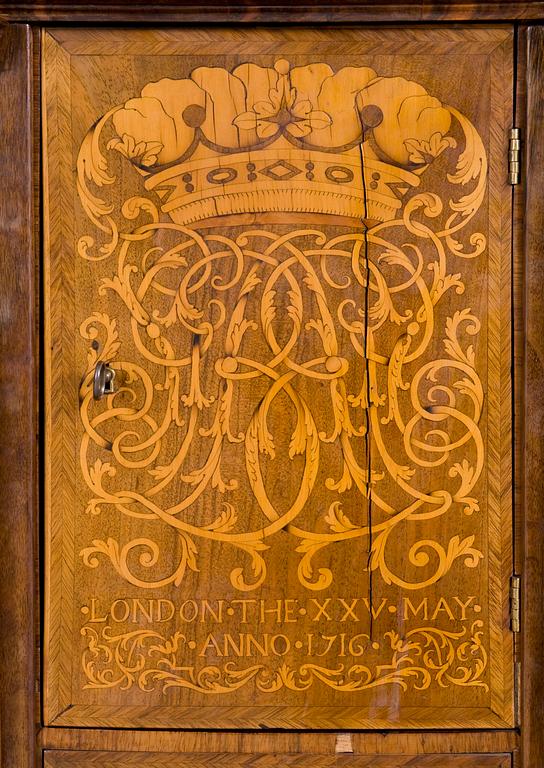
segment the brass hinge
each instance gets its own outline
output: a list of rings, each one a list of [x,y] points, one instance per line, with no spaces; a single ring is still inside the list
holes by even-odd
[[[514,633],[520,633],[521,611],[521,577],[518,575],[512,575],[510,581],[510,602],[511,624],[511,631]]]
[[[521,149],[521,136],[519,128],[511,128],[509,135],[508,170],[509,184],[516,185],[520,183],[520,179],[521,163],[520,159]]]

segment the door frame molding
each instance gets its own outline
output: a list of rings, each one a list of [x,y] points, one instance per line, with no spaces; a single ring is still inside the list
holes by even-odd
[[[523,502],[520,511],[522,537],[522,604],[521,743],[524,768],[538,767],[544,755],[544,602],[544,522],[543,507],[544,485],[544,316],[544,201],[541,193],[544,174],[544,27],[531,26],[527,35],[527,87],[525,165],[526,188],[524,212],[525,227],[524,292],[521,302],[525,309],[522,315],[524,321],[523,348],[514,351],[521,356],[520,394],[521,440],[516,452],[520,460],[520,482]]]
[[[408,23],[453,21],[503,22],[538,20],[544,19],[544,0],[435,0],[429,3],[418,0],[317,0],[302,0],[298,3],[293,0],[222,0],[198,2],[194,0],[156,0],[151,10],[146,0],[40,0],[21,2],[14,0],[0,0],[0,18],[10,22],[68,24],[101,23],[152,24],[172,22],[199,23],[233,23],[244,22],[252,24],[263,22],[303,23]]]
[[[32,28],[27,25],[105,23],[134,22],[258,22],[365,23],[385,20],[389,23],[463,21],[473,19],[491,22],[544,20],[544,2],[450,2],[418,3],[386,1],[358,4],[345,0],[332,4],[321,1],[294,9],[285,4],[227,5],[225,0],[204,7],[174,0],[164,0],[150,10],[144,0],[93,1],[20,3],[0,0],[0,103],[0,172],[4,181],[0,187],[0,543],[4,567],[0,585],[0,755],[4,768],[31,768],[39,758],[36,738],[41,720],[36,694],[39,650],[39,539],[37,532],[41,504],[39,485],[40,394],[39,303],[39,132],[39,82],[35,63],[39,54]],[[526,125],[525,149],[526,182],[516,189],[514,242],[518,253],[523,254],[514,346],[516,398],[515,471],[516,518],[518,550],[516,556],[522,576],[522,635],[520,767],[538,768],[544,754],[544,609],[544,519],[541,500],[544,495],[544,266],[544,202],[541,191],[544,180],[544,42],[544,28],[536,25],[520,26],[520,62],[526,58],[527,97],[519,101],[518,122]],[[61,729],[45,729],[39,741],[45,747],[47,733]],[[477,734],[469,734],[466,741],[474,747]],[[497,732],[480,733],[482,743]]]

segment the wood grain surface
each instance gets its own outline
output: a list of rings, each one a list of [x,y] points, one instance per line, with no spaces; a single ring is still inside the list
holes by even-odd
[[[512,724],[512,641],[509,626],[508,580],[511,572],[510,252],[511,194],[506,184],[504,154],[512,113],[512,34],[508,29],[479,28],[457,30],[224,30],[148,31],[59,29],[44,35],[47,396],[46,721],[61,725],[161,727],[499,727]],[[93,400],[93,376],[97,363],[108,363],[116,375],[117,394]],[[476,69],[486,88],[466,91]]]
[[[386,756],[391,755],[408,755],[512,753],[517,746],[518,738],[515,730],[438,732],[421,731],[409,732],[382,732],[372,731],[344,734],[317,732],[197,732],[167,731],[155,732],[148,730],[130,731],[110,729],[43,728],[39,737],[39,748],[55,751],[68,751],[72,750],[114,752],[132,751],[140,752],[196,753],[289,754],[312,755],[336,754],[339,745],[345,750],[347,737],[347,745],[352,748],[354,755]]]
[[[352,22],[356,23],[377,22],[393,23],[397,22],[479,21],[540,20],[544,15],[544,4],[539,0],[513,0],[509,2],[488,0],[473,2],[439,0],[434,2],[373,0],[365,3],[350,0],[334,3],[324,0],[312,4],[283,1],[263,3],[252,2],[230,3],[225,0],[197,5],[193,2],[176,0],[163,0],[154,4],[152,11],[143,0],[118,0],[114,2],[104,0],[88,3],[83,0],[72,2],[21,2],[6,0],[0,3],[0,14],[8,21],[77,24],[100,22],[128,24],[132,23],[201,22],[205,19],[215,22],[271,22],[292,23],[309,22],[332,23]]]
[[[527,596],[523,603],[523,674],[522,731],[523,765],[535,766],[542,762],[544,751],[544,697],[542,693],[542,677],[544,673],[544,607],[542,594],[531,593],[530,585],[540,583],[544,569],[544,520],[542,512],[542,489],[544,482],[544,452],[543,441],[544,411],[542,393],[544,313],[541,287],[544,281],[542,226],[544,210],[539,182],[540,172],[534,172],[544,160],[543,143],[543,128],[544,106],[540,82],[544,72],[544,34],[540,26],[529,29],[527,53],[527,90],[526,191],[525,244],[526,249],[525,270],[525,311],[526,331],[524,351],[525,357],[525,397],[523,418],[525,433],[523,460],[524,488],[524,520],[523,581]]]
[[[6,768],[33,766],[35,653],[34,618],[34,566],[38,487],[37,466],[37,372],[34,217],[32,99],[32,40],[29,28],[20,24],[0,30],[0,140],[4,149],[2,156],[2,171],[12,182],[0,184],[0,448],[0,548],[8,564],[0,583],[0,763]]]
[[[32,517],[35,513],[36,481],[35,425],[39,414],[35,394],[35,347],[23,330],[34,325],[32,315],[35,299],[35,255],[30,245],[33,235],[29,171],[33,164],[36,181],[38,164],[30,159],[28,140],[32,133],[26,109],[30,92],[30,37],[27,29],[13,26],[2,30],[0,88],[2,95],[2,113],[9,116],[1,124],[5,145],[12,148],[0,158],[5,177],[18,181],[2,187],[1,204],[9,207],[9,220],[19,222],[9,227],[1,252],[2,276],[2,303],[9,319],[0,357],[2,380],[11,384],[15,369],[24,397],[2,409],[3,427],[2,457],[3,499],[0,529],[3,550],[15,565],[7,570],[1,585],[2,630],[0,747],[3,766],[34,765],[32,694],[35,642],[32,628]],[[514,766],[540,768],[544,748],[542,698],[543,665],[541,591],[543,568],[544,532],[540,523],[540,494],[537,483],[541,467],[539,422],[542,374],[538,361],[542,318],[540,251],[541,122],[542,30],[531,28],[531,97],[529,104],[530,141],[525,144],[529,193],[526,217],[529,248],[527,263],[527,320],[531,339],[528,343],[527,400],[523,397],[524,378],[518,400],[530,425],[526,433],[527,464],[518,461],[518,478],[527,476],[527,521],[517,514],[524,547],[517,547],[517,564],[528,573],[524,582],[525,632],[522,735],[524,758]],[[543,2],[397,3],[334,4],[255,6],[193,6],[182,3],[162,3],[152,6],[137,2],[76,3],[0,3],[0,12],[6,20],[44,22],[49,20],[78,25],[87,21],[115,23],[143,22],[200,21],[205,17],[218,21],[253,21],[260,20],[334,22],[387,21],[489,19],[541,19],[544,15]],[[234,734],[127,731],[57,728],[43,728],[38,743],[49,748],[48,761],[74,750],[200,751],[220,753],[227,741],[231,750],[291,753],[299,749],[305,753],[334,751],[334,734]],[[458,752],[511,752],[517,745],[516,731],[474,732],[455,733],[353,734],[354,751],[369,754],[407,755]],[[517,369],[522,372],[524,323],[517,332]],[[514,262],[518,286],[525,287],[524,275],[519,262]],[[517,254],[524,246],[519,234],[525,215],[518,216]],[[525,86],[524,75],[518,62],[518,84]],[[15,230],[20,238],[20,252],[13,248]],[[518,412],[518,434],[523,435],[523,420]],[[16,477],[10,469],[15,465],[23,469]],[[470,765],[484,765],[473,754]],[[11,219],[15,207],[24,213]],[[516,121],[523,126],[524,108]],[[518,512],[523,512],[523,502],[517,504]],[[518,480],[518,494],[524,493]],[[29,398],[27,384],[34,393]]]
[[[292,768],[511,768],[511,756],[507,754],[483,755],[440,755],[424,756],[402,755],[378,756],[358,756],[342,754],[327,755],[265,754],[253,754],[249,755],[220,753],[200,754],[183,754],[140,753],[57,752],[47,752],[44,757],[44,768],[129,768],[134,765],[143,768],[174,768],[181,765],[187,768],[243,768],[247,766],[254,768],[272,768],[279,765]]]

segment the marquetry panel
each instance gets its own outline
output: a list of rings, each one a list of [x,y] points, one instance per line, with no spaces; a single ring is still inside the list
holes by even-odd
[[[511,768],[511,755],[506,754],[468,755],[407,755],[371,756],[340,754],[322,755],[279,754],[244,754],[238,753],[182,754],[119,752],[89,752],[49,751],[45,753],[44,768],[128,768],[133,765],[142,768],[214,768],[275,768],[279,765],[291,768]]]
[[[45,694],[47,723],[79,726],[343,728],[512,726],[512,642],[508,624],[508,578],[511,571],[510,242],[511,196],[506,177],[506,139],[512,104],[512,38],[508,29],[405,30],[195,29],[168,31],[55,30],[44,34],[47,501]],[[98,363],[114,370],[114,392],[95,400],[92,379]]]

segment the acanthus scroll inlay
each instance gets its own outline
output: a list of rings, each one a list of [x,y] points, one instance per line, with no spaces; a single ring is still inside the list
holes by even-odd
[[[383,643],[391,657],[376,669],[365,664],[363,658],[370,636],[361,634],[354,636],[346,645],[349,655],[359,660],[351,666],[339,658],[334,667],[305,662],[292,667],[280,658],[291,649],[287,635],[273,635],[271,639],[240,634],[235,640],[229,635],[223,646],[225,654],[212,634],[215,649],[221,655],[241,656],[248,649],[247,656],[270,656],[278,662],[274,668],[270,658],[261,658],[262,663],[248,663],[244,666],[237,660],[226,661],[221,666],[202,663],[197,667],[187,664],[187,656],[198,652],[197,644],[178,631],[172,637],[163,637],[159,632],[143,629],[115,635],[106,627],[100,631],[88,625],[82,628],[81,633],[89,643],[82,659],[87,688],[95,689],[120,687],[126,691],[136,684],[141,690],[184,688],[205,694],[230,693],[253,681],[262,693],[272,693],[284,688],[294,691],[304,691],[316,684],[322,684],[339,691],[353,692],[386,686],[397,686],[405,691],[412,687],[420,691],[428,689],[435,681],[440,687],[459,686],[489,688],[482,678],[487,666],[487,653],[481,641],[483,621],[476,621],[470,626],[455,632],[428,627],[413,628],[403,639],[394,630],[384,633]],[[212,642],[207,638],[200,644],[204,650]],[[300,641],[296,646],[305,647]]]
[[[238,591],[254,591],[264,583],[276,535],[288,533],[299,556],[298,580],[308,590],[323,590],[332,584],[336,574],[320,560],[332,544],[365,541],[369,567],[386,582],[412,591],[434,584],[456,564],[475,569],[484,555],[474,535],[437,538],[417,532],[445,514],[461,520],[480,509],[474,490],[484,467],[484,444],[479,425],[485,397],[473,350],[481,320],[463,300],[466,266],[486,252],[486,238],[470,226],[486,194],[487,161],[481,138],[465,116],[428,94],[421,85],[399,78],[385,78],[366,67],[332,70],[326,63],[295,68],[281,58],[270,70],[250,63],[230,70],[200,67],[187,80],[150,82],[139,97],[109,111],[83,141],[78,162],[79,193],[86,212],[106,237],[86,234],[79,240],[79,254],[93,265],[108,259],[108,276],[100,278],[100,294],[109,297],[113,313],[91,313],[80,327],[83,338],[101,342],[89,352],[89,371],[81,387],[81,469],[91,493],[88,512],[155,522],[177,533],[178,563],[166,574],[160,545],[150,536],[95,539],[81,553],[86,565],[96,568],[106,559],[128,583],[146,589],[182,583],[188,571],[199,569],[199,542],[205,539],[239,550],[240,560],[227,576]],[[317,213],[316,226],[222,226],[200,229],[197,223],[220,215],[274,212]],[[115,184],[114,155],[134,166],[148,192],[125,199],[119,209],[98,196]],[[109,361],[125,380],[102,408],[92,401],[91,373],[98,358]],[[273,462],[298,479],[296,492],[287,500],[270,495],[266,472]],[[409,580],[389,564],[390,551],[409,537],[405,557],[420,575]],[[360,217],[364,224],[330,233],[326,215]],[[277,443],[278,424],[289,424],[289,441]],[[120,338],[116,316],[130,332],[130,338]],[[426,174],[441,186],[439,192],[425,185]]]

